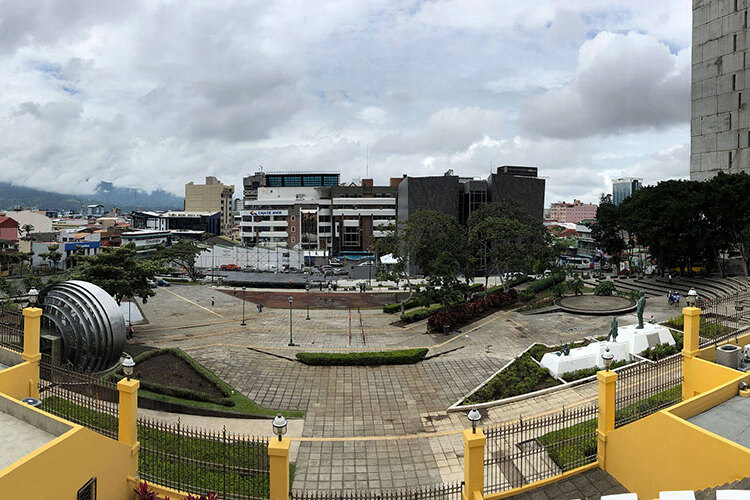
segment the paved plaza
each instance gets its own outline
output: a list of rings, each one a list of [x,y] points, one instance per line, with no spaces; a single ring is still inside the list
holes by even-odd
[[[399,318],[376,309],[352,310],[352,339],[349,335],[349,310],[311,309],[309,322],[304,308],[291,310],[294,342],[300,347],[289,347],[289,310],[266,308],[259,314],[253,302],[245,303],[246,326],[242,326],[242,300],[228,292],[203,285],[162,287],[146,305],[138,304],[148,322],[136,328],[134,342],[161,347],[179,347],[262,407],[306,411],[298,442],[294,489],[395,488],[416,484],[424,485],[461,480],[463,452],[460,431],[467,426],[464,412],[448,413],[447,409],[534,342],[553,344],[607,334],[610,318],[556,313],[529,316],[507,311],[494,313],[452,335],[427,334],[424,321],[404,328],[390,324]],[[407,347],[430,347],[430,354],[445,353],[414,365],[367,367],[313,367],[289,360],[298,351],[395,349]],[[596,399],[596,385],[591,383],[485,410],[484,425],[525,418]],[[647,309],[659,322],[679,312],[651,299]],[[620,316],[620,325],[636,323],[635,314]],[[247,424],[247,432],[259,432],[257,423]]]

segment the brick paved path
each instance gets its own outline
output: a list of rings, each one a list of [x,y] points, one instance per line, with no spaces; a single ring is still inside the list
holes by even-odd
[[[261,314],[246,306],[247,326],[241,327],[241,299],[204,286],[178,286],[157,290],[157,296],[141,307],[150,324],[137,327],[135,341],[151,345],[180,347],[223,379],[263,407],[305,410],[306,414],[297,461],[294,487],[299,489],[390,488],[461,480],[463,452],[459,431],[467,425],[464,413],[446,413],[447,408],[534,342],[553,344],[608,333],[609,317],[578,317],[566,314],[526,316],[510,312],[498,312],[452,336],[426,334],[423,323],[405,329],[389,325],[396,318],[376,310],[362,310],[367,339],[365,346],[355,328],[350,348],[347,311],[311,310],[312,321],[305,321],[305,309],[293,310],[294,339],[301,347],[288,348],[289,312],[283,309],[267,309]],[[249,350],[250,345],[292,357],[298,350],[336,350],[432,346],[431,353],[462,348],[416,365],[373,367],[311,367]],[[545,413],[597,397],[595,383],[487,410],[484,425]],[[635,322],[634,314],[619,317],[622,325]],[[668,316],[654,307],[658,321]],[[371,440],[350,440],[359,436],[373,436]],[[216,305],[210,306],[210,296],[215,297]]]

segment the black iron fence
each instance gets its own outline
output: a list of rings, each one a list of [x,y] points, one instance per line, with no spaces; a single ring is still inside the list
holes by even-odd
[[[23,352],[23,317],[21,313],[6,311],[0,309],[0,346],[18,352]]]
[[[433,500],[462,500],[463,483],[456,483],[454,484],[443,484],[410,489],[398,490],[364,491],[347,490],[339,491],[290,491],[290,500]]]
[[[518,487],[558,475],[596,460],[597,442],[597,425],[598,405],[590,404],[570,409],[564,409],[553,414],[499,425],[486,427],[484,431],[487,441],[485,449],[485,495]]]
[[[615,394],[615,426],[619,427],[649,415],[664,408],[681,401],[682,367],[682,355],[678,353],[655,362],[642,362],[618,370],[618,375]]]
[[[221,431],[193,428],[176,423],[167,423],[149,419],[138,419],[138,434],[141,445],[139,455],[139,476],[143,480],[182,491],[204,494],[217,491],[221,499],[262,499],[269,497],[269,460],[267,452],[268,442],[266,438],[254,437],[227,432],[225,428]]]
[[[699,301],[696,306],[701,308],[700,333],[702,344],[708,344],[717,339],[726,336],[736,330],[750,325],[750,290],[744,290],[720,296],[710,300]]]
[[[42,402],[42,409],[117,440],[118,424],[118,392],[115,384],[103,380],[91,374],[67,369],[53,364],[43,359],[40,364],[40,398]]]

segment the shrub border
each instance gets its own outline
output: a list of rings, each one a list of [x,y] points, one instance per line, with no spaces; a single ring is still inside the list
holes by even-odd
[[[412,349],[388,351],[351,352],[341,353],[319,352],[300,352],[296,354],[297,360],[304,364],[314,366],[370,366],[414,364],[423,360],[428,352],[428,348],[420,348],[416,349]]]

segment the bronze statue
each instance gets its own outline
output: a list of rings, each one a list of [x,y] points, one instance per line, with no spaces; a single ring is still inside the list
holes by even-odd
[[[643,329],[644,327],[643,320],[643,316],[646,302],[645,293],[642,289],[639,293],[639,298],[636,305],[636,308],[638,320],[638,325],[635,329]]]
[[[607,341],[609,341],[616,342],[616,339],[618,335],[618,324],[617,317],[613,316],[611,323],[611,328],[609,333],[607,337]]]

